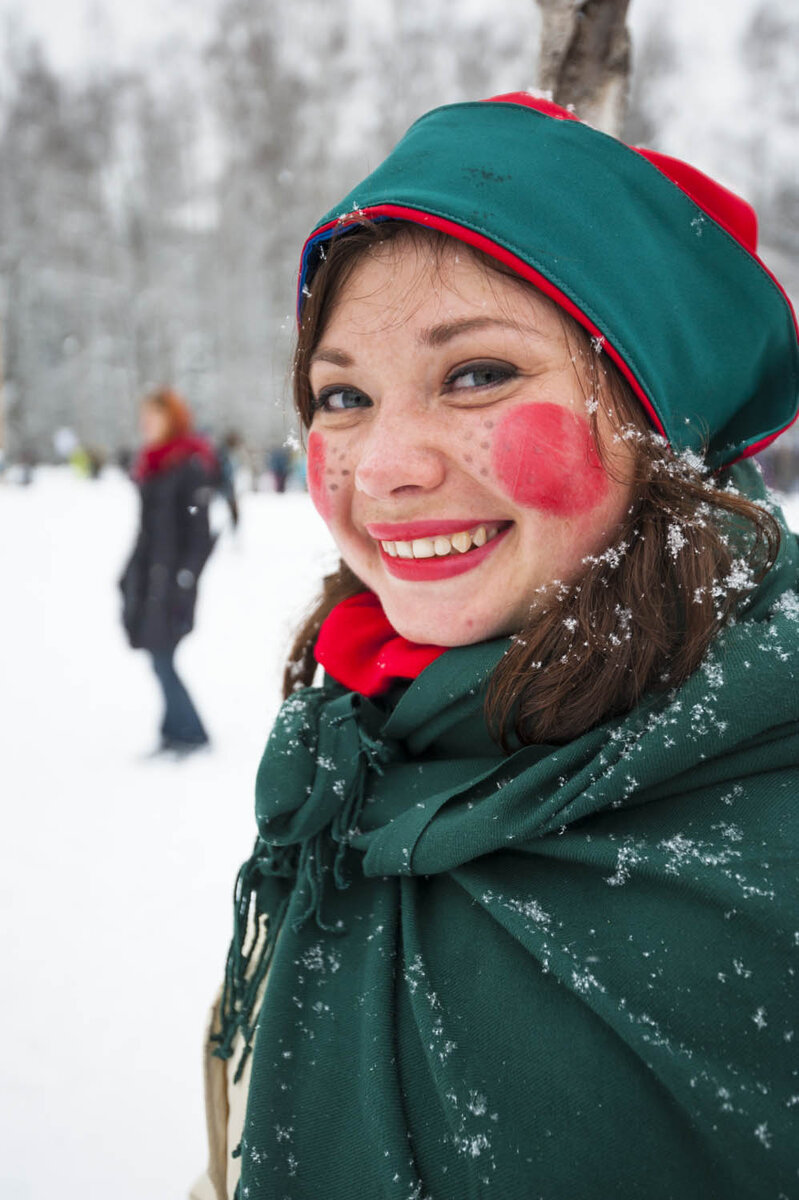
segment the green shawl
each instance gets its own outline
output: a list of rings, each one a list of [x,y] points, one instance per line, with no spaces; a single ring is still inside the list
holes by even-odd
[[[220,1055],[229,1056],[238,1029],[254,1047],[238,1196],[252,1200],[473,1200],[610,1200],[786,1200],[799,1196],[799,906],[797,898],[799,763],[799,548],[786,529],[780,556],[740,621],[719,636],[702,667],[677,692],[648,698],[639,708],[562,746],[525,746],[503,756],[487,734],[482,710],[485,682],[509,643],[499,640],[451,650],[385,700],[369,701],[331,681],[295,693],[280,710],[257,777],[258,842],[237,884],[238,923],[227,971]],[[255,914],[268,916],[268,936],[248,945],[245,927]],[[256,1014],[255,994],[268,971],[265,1000]]]

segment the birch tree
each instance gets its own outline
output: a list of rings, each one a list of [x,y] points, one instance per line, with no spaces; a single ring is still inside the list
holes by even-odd
[[[565,107],[572,106],[579,117],[596,128],[613,135],[620,133],[624,118],[630,69],[630,40],[626,25],[628,0],[538,0],[542,18],[539,67],[539,87],[551,94],[554,101]]]

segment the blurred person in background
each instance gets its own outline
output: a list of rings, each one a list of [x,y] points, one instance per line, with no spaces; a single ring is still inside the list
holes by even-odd
[[[210,443],[193,431],[193,420],[186,402],[174,391],[165,387],[147,395],[141,403],[140,422],[143,444],[131,474],[139,489],[141,501],[139,529],[135,545],[120,582],[123,601],[122,619],[131,647],[148,650],[166,705],[157,752],[181,758],[208,744],[208,735],[196,709],[174,666],[174,654],[179,641],[193,629],[199,576],[215,544],[209,526],[208,507],[218,480],[218,463]]]
[[[226,502],[230,516],[233,529],[238,528],[239,516],[239,509],[236,491],[236,472],[238,453],[242,444],[242,439],[237,432],[230,430],[215,445],[215,450],[218,463],[217,482],[218,491]]]
[[[291,466],[291,456],[284,444],[272,448],[268,456],[269,468],[273,478],[274,490],[278,493],[284,494]]]

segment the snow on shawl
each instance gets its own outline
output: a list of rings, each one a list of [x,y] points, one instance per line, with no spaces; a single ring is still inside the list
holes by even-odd
[[[241,1196],[344,1199],[354,1195],[441,1200],[493,1196],[516,1200],[594,1197],[775,1200],[796,1195],[799,1142],[797,834],[799,823],[799,551],[786,529],[780,557],[740,622],[718,638],[703,667],[682,687],[563,746],[525,746],[504,757],[488,736],[482,714],[485,682],[508,644],[504,640],[451,650],[432,662],[395,702],[367,699],[330,680],[292,695],[280,712],[259,770],[256,806],[259,840],[237,883],[238,929],[229,960],[220,1053],[232,1054],[237,1028],[252,1046],[252,1075],[242,1152]],[[248,947],[245,924],[253,912],[267,917],[268,936]],[[269,969],[265,1002],[256,1013],[255,992]]]

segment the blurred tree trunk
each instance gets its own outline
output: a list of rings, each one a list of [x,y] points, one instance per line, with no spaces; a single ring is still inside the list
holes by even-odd
[[[629,0],[537,0],[542,16],[539,68],[539,88],[552,94],[553,101],[565,107],[571,105],[578,116],[592,126],[615,136],[620,134],[626,108],[630,67],[630,38],[625,24]]]

